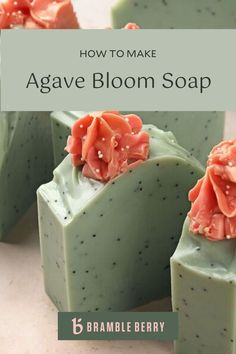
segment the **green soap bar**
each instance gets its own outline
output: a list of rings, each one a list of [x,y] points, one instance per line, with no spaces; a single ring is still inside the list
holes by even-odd
[[[112,310],[117,311],[129,309],[155,299],[164,297],[170,293],[169,260],[176,247],[186,212],[189,208],[187,194],[189,190],[203,174],[203,168],[197,160],[190,156],[188,152],[178,145],[172,133],[166,133],[151,125],[145,125],[144,129],[150,133],[150,158],[138,167],[105,184],[82,176],[80,168],[73,168],[68,155],[55,170],[53,181],[40,187],[38,191],[38,206],[41,250],[46,291],[60,311],[81,311]]]
[[[68,136],[71,134],[71,128],[74,123],[79,117],[83,117],[88,113],[84,112],[65,112],[59,111],[57,112],[53,112],[51,115],[52,119],[51,120],[52,136],[53,148],[54,162],[54,166],[57,166],[64,159],[67,154],[64,149],[65,148]]]
[[[51,179],[53,167],[52,154],[51,132],[49,114],[41,112],[10,112],[6,113],[0,112],[0,240],[6,240],[9,229],[17,222],[25,211],[29,208],[36,196],[36,191],[39,186]]]
[[[236,239],[214,242],[206,239],[200,236],[193,235],[189,230],[189,220],[187,219],[185,223],[180,241],[176,251],[171,259],[172,294],[173,310],[179,312],[179,336],[178,340],[175,344],[175,354],[198,354],[236,354],[236,243]]]
[[[180,1],[172,0],[118,0],[112,9],[112,23],[114,28],[122,28],[129,22],[135,22],[144,29],[170,29],[174,28],[179,29],[226,29],[232,29],[236,28],[236,4],[235,0],[229,0],[225,1],[217,0],[178,0]]]
[[[221,141],[223,137],[224,125],[224,112],[136,112],[142,119],[145,124],[154,124],[159,128],[166,131],[172,131],[176,137],[178,142],[202,163],[205,164],[208,155],[212,147]],[[52,128],[54,152],[54,157],[55,167],[59,164],[66,155],[64,149],[71,127],[76,119],[87,114],[84,112],[54,112],[52,115]]]

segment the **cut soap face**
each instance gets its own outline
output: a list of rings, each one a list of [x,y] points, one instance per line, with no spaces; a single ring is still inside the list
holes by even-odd
[[[121,28],[128,22],[136,22],[142,29],[160,29],[164,28],[169,29],[173,28],[180,29],[226,29],[232,29],[236,28],[236,2],[233,0],[224,1],[214,0],[182,0],[178,1],[174,0],[118,0],[112,10],[112,23],[114,28]]]
[[[145,124],[153,124],[166,131],[172,131],[176,137],[178,142],[202,163],[205,164],[206,159],[211,148],[220,141],[222,140],[224,128],[224,112],[134,112],[140,116]],[[54,159],[55,166],[57,166],[63,159],[66,155],[64,149],[71,127],[76,119],[85,115],[85,112],[54,112],[52,115],[52,133],[53,137]]]
[[[236,310],[236,239],[214,242],[193,234],[189,230],[189,219],[187,218],[183,228],[182,235],[178,247],[171,260],[172,292],[172,296],[173,310],[179,312],[179,338],[175,345],[175,354],[181,354],[197,353],[206,354],[236,354],[236,320],[235,316]]]
[[[170,290],[169,259],[176,247],[184,216],[189,208],[187,197],[188,191],[204,173],[201,165],[185,150],[177,144],[172,133],[166,133],[151,125],[146,125],[143,129],[150,133],[150,157],[138,167],[105,184],[82,176],[79,168],[72,167],[70,156],[67,156],[54,172],[53,181],[40,187],[38,191],[38,203],[41,249],[46,292],[60,311],[117,311],[126,310],[158,298],[168,295]]]
[[[40,112],[13,112],[3,113],[0,113],[0,208],[0,240],[6,240],[8,231],[20,218],[25,211],[29,208],[36,196],[36,190],[41,184],[50,180],[53,168],[51,134],[49,114]]]

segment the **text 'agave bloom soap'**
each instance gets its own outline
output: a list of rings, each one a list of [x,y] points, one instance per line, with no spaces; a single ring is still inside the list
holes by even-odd
[[[79,28],[79,24],[75,15],[72,4],[70,0],[2,0],[0,3],[0,29],[22,28],[35,29],[72,29]]]
[[[175,345],[176,354],[200,353],[205,354],[235,354],[236,350],[236,237],[236,140],[223,142],[215,147],[210,154],[206,170],[205,176],[197,182],[196,186],[190,191],[189,196],[192,206],[185,223],[179,245],[171,260],[173,310],[179,311],[179,338]]]
[[[131,114],[123,116],[117,112],[103,112],[99,114],[88,114],[74,123],[67,147],[70,153],[55,170],[53,181],[40,187],[38,191],[38,203],[41,250],[46,291],[60,311],[117,311],[129,309],[169,294],[170,289],[169,260],[177,244],[185,214],[189,208],[187,197],[188,191],[203,174],[202,166],[186,150],[179,146],[171,132],[166,133],[151,125],[144,125],[136,115]]]

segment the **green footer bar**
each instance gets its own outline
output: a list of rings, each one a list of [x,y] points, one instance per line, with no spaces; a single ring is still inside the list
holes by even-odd
[[[177,313],[171,312],[58,312],[58,339],[61,340],[140,340],[153,340],[172,341],[178,338],[178,318]]]

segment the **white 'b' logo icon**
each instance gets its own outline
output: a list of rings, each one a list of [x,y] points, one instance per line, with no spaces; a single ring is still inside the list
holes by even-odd
[[[81,318],[77,319],[78,318],[74,318],[72,319],[73,327],[73,333],[74,335],[78,335],[82,333],[83,329],[83,324],[79,322],[83,321],[82,320]]]

